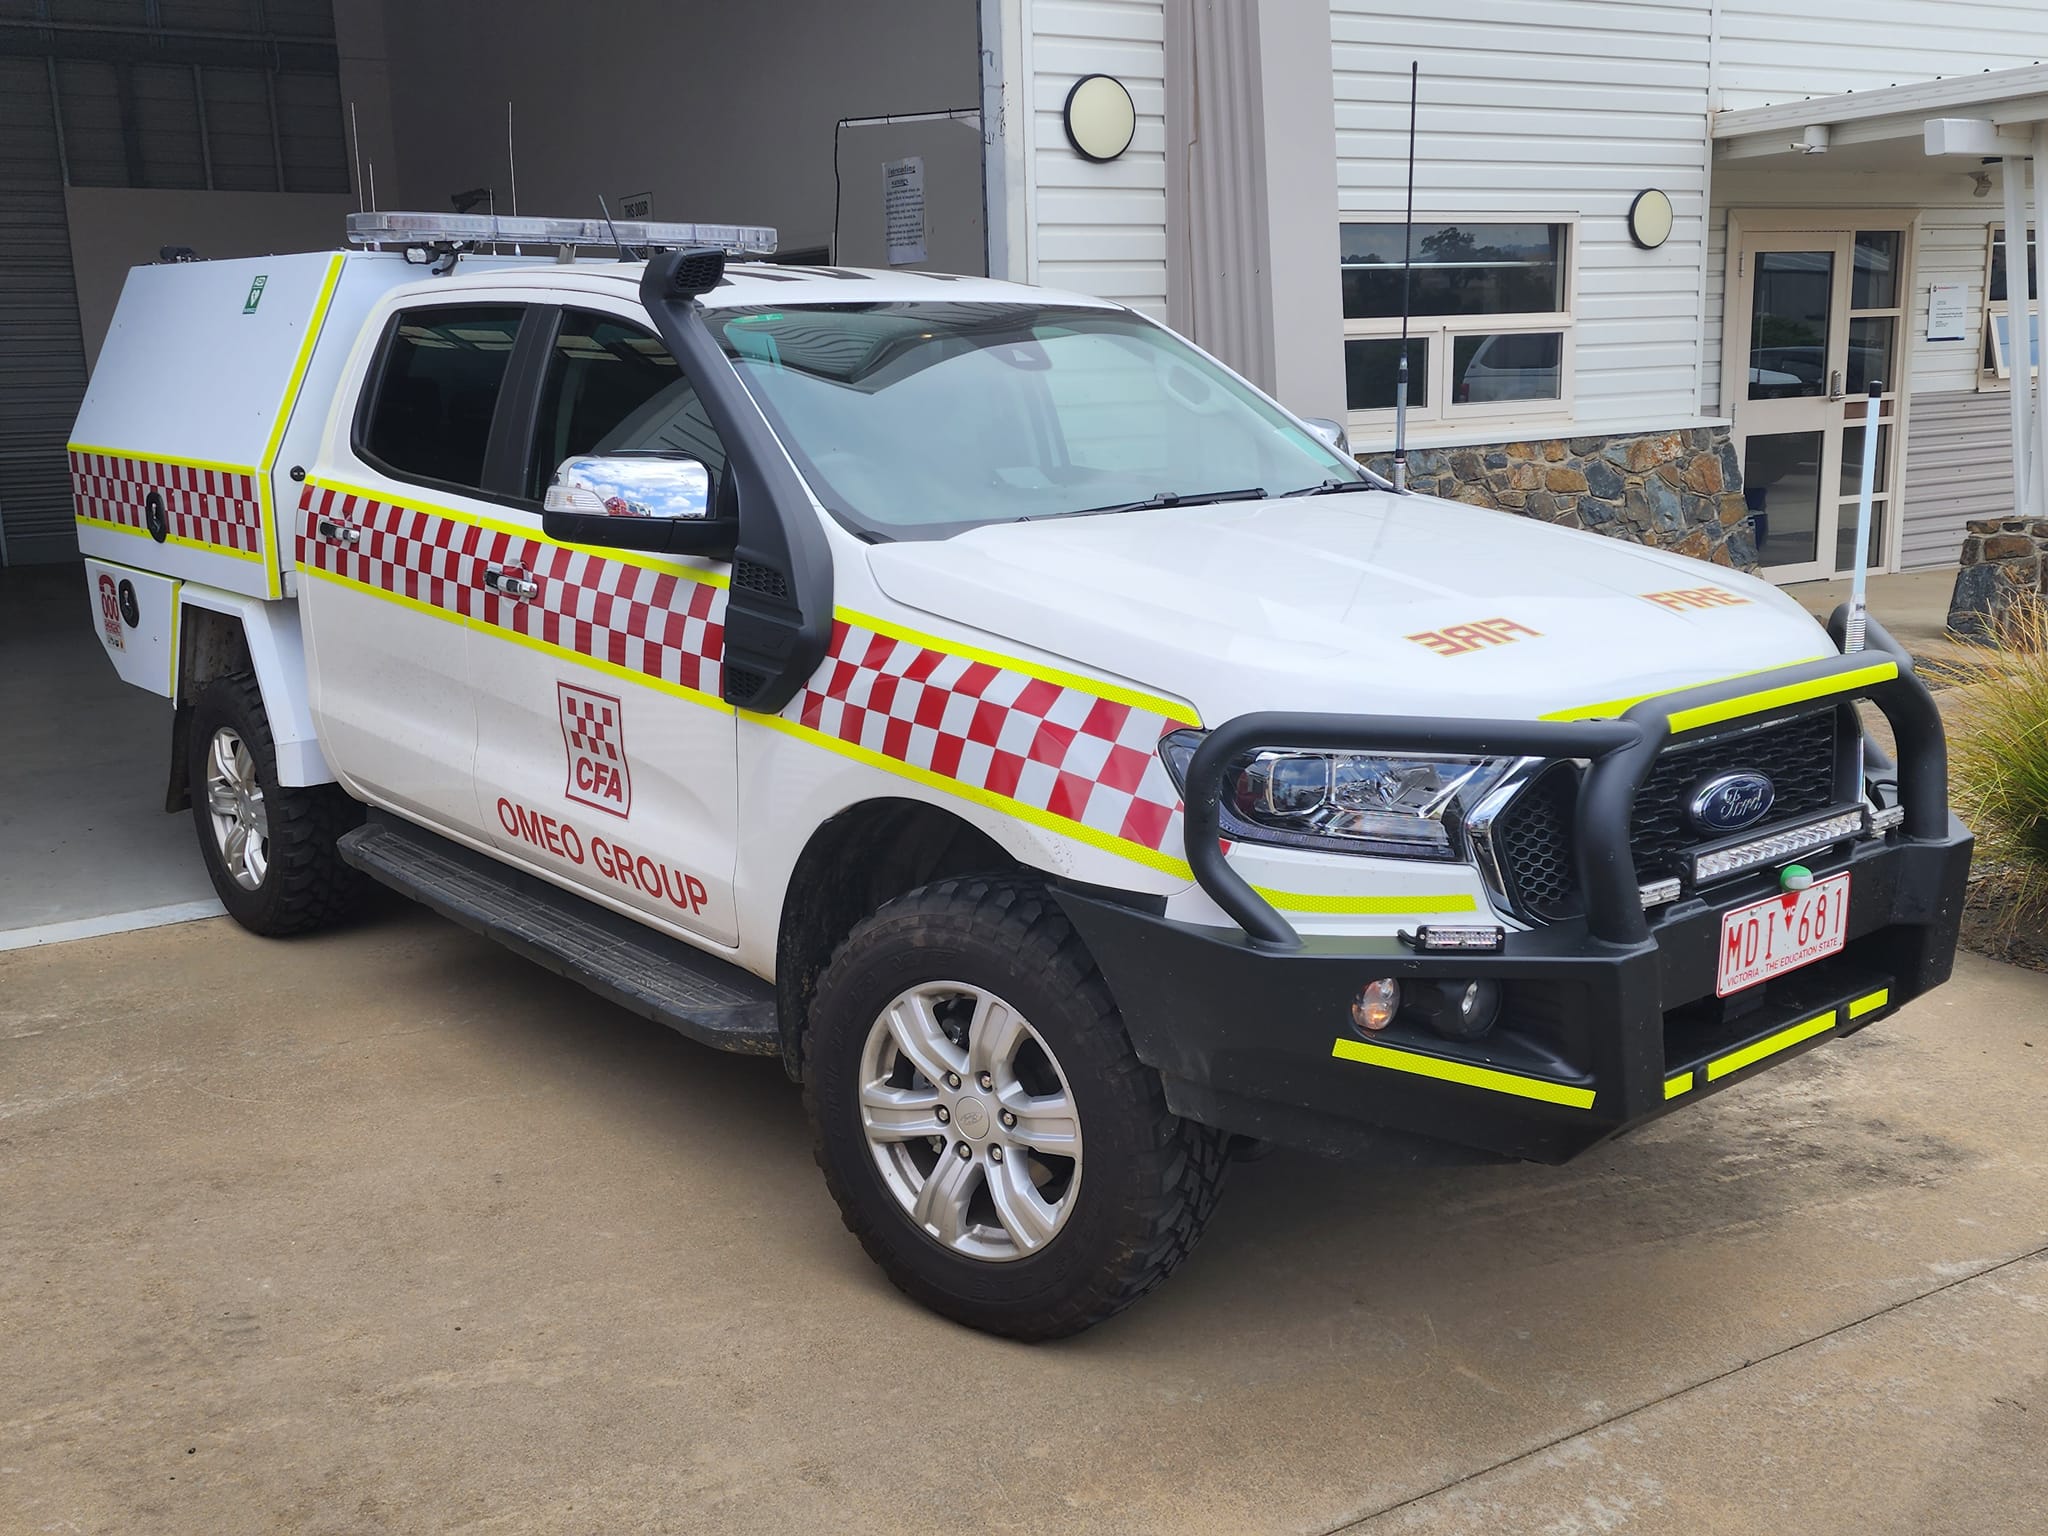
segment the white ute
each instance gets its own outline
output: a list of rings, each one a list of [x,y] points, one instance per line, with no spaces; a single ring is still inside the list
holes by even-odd
[[[705,1044],[779,1056],[805,1091],[821,1166],[850,1228],[900,1288],[963,1323],[1031,1340],[1079,1331],[1156,1286],[1194,1245],[1234,1152],[1278,1142],[1383,1162],[1516,1157],[1554,1162],[1880,1016],[1948,976],[1970,843],[1948,813],[1941,728],[1908,660],[1877,627],[1854,655],[1769,585],[1663,552],[1393,491],[1360,470],[1330,426],[1301,421],[1187,342],[1118,304],[978,279],[763,264],[768,230],[391,214],[354,215],[347,251],[143,267],[129,276],[70,449],[93,623],[123,679],[176,701],[169,808],[190,808],[221,901],[253,933],[282,936],[341,918],[374,878]],[[1891,717],[1896,765],[1863,736],[1855,700]],[[646,260],[570,259],[622,241]]]

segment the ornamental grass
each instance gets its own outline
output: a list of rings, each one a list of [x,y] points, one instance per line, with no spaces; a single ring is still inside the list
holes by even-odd
[[[1997,642],[1976,665],[1933,668],[1948,685],[1942,700],[1947,724],[1952,798],[1956,811],[1976,835],[1980,877],[1994,888],[1993,926],[2007,933],[2039,937],[2048,923],[2048,604],[2016,605],[2001,616]]]

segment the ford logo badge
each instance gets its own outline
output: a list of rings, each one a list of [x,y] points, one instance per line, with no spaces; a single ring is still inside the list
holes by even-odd
[[[1768,813],[1776,795],[1772,781],[1761,773],[1743,771],[1724,774],[1710,779],[1697,789],[1689,805],[1690,818],[1698,829],[1711,833],[1735,833],[1754,825]]]

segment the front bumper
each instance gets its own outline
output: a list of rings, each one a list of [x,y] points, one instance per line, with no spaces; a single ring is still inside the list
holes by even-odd
[[[1102,968],[1140,1058],[1160,1073],[1176,1112],[1229,1131],[1335,1154],[1413,1161],[1511,1157],[1553,1163],[1831,1038],[1859,1029],[1947,979],[1952,967],[1973,840],[1946,810],[1945,752],[1938,715],[1903,654],[1872,624],[1873,651],[1639,704],[1620,720],[1574,726],[1250,716],[1217,729],[1190,766],[1186,798],[1189,859],[1203,885],[1243,931],[1177,923],[1097,891],[1062,890],[1060,899]],[[1223,766],[1250,742],[1382,746],[1399,737],[1487,752],[1569,729],[1568,752],[1591,760],[1580,796],[1578,866],[1589,899],[1587,917],[1509,936],[1501,954],[1423,953],[1392,937],[1300,937],[1235,876],[1215,844],[1214,801]],[[1714,995],[1722,913],[1773,894],[1778,872],[1764,869],[1663,907],[1653,921],[1643,912],[1626,839],[1634,792],[1670,735],[1728,718],[1767,719],[1827,698],[1868,697],[1889,715],[1899,742],[1900,829],[1800,859],[1819,877],[1850,873],[1850,910],[1844,950],[1722,1001]],[[1352,999],[1375,977],[1418,982],[1492,980],[1503,988],[1499,1023],[1477,1042],[1451,1041],[1405,1015],[1381,1033],[1361,1037],[1349,1021]]]
[[[1711,904],[1696,900],[1669,907],[1642,942],[1617,946],[1590,939],[1583,921],[1509,936],[1505,953],[1420,955],[1396,939],[1312,939],[1292,951],[1263,950],[1232,931],[1178,923],[1088,894],[1064,890],[1059,897],[1105,974],[1140,1057],[1161,1074],[1175,1112],[1230,1131],[1331,1154],[1427,1163],[1500,1156],[1558,1164],[1603,1140],[1881,1017],[1950,976],[1971,852],[1970,836],[1958,824],[1940,841],[1876,840],[1809,863],[1817,876],[1851,872],[1848,942],[1842,951],[1720,1003],[1714,996],[1721,914],[1771,891],[1775,872],[1738,884]],[[1350,1003],[1363,983],[1381,975],[1415,981],[1489,979],[1503,985],[1502,1020],[1480,1042],[1453,1042],[1405,1019],[1366,1039],[1350,1026]]]

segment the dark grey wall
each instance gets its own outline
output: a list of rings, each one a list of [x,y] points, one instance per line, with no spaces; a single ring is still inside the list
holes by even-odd
[[[980,102],[976,0],[892,0],[885,5],[833,0],[758,0],[734,5],[698,0],[604,0],[603,4],[542,0],[387,0],[384,15],[396,172],[378,166],[378,196],[385,205],[445,210],[450,193],[480,185],[496,188],[499,212],[511,212],[505,103],[513,102],[519,210],[529,214],[596,215],[597,199],[651,192],[653,218],[773,224],[785,249],[826,244],[833,224],[833,124],[841,118],[975,106]]]

